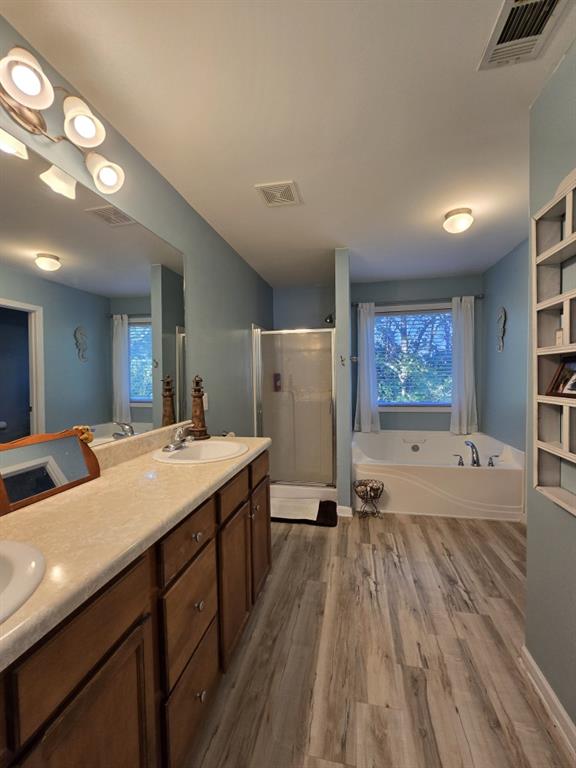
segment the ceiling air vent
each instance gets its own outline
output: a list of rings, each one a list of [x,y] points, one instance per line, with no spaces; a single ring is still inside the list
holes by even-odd
[[[255,189],[260,192],[267,206],[274,207],[285,205],[299,205],[301,201],[294,181],[286,181],[284,182],[279,182],[255,185]]]
[[[505,0],[505,1],[478,69],[487,69],[537,58],[550,38],[559,19],[571,0]]]
[[[111,205],[105,206],[86,209],[87,212],[99,218],[112,227],[124,226],[136,223],[133,219],[118,209]]]

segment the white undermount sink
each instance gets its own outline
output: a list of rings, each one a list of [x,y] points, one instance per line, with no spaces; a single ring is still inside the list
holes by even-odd
[[[248,451],[248,446],[242,443],[210,438],[211,439],[186,443],[185,447],[171,452],[166,452],[161,449],[156,451],[153,455],[154,459],[160,462],[171,464],[199,464],[219,461],[237,457]]]
[[[42,579],[45,571],[45,559],[40,551],[28,544],[12,541],[0,541],[0,623],[13,614],[35,591]]]

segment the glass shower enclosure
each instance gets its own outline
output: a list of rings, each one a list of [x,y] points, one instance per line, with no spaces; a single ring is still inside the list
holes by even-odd
[[[333,378],[333,329],[308,329],[269,331],[253,328],[254,385],[255,401],[255,434],[272,438],[270,457],[270,474],[272,482],[306,485],[333,486],[335,477],[334,423],[335,413]]]

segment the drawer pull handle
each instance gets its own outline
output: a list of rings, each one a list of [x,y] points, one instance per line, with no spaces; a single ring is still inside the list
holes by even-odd
[[[192,534],[192,538],[195,542],[200,543],[204,535],[202,531],[199,531]]]
[[[206,691],[205,689],[201,691],[196,693],[196,699],[200,701],[201,705],[202,704],[206,701],[207,695],[207,689]]]
[[[261,508],[260,504],[256,504],[255,507],[256,512],[259,512]]]
[[[204,610],[205,606],[205,601],[203,600],[198,601],[200,602],[195,603],[195,607],[197,611],[201,612]]]
[[[254,519],[255,517],[254,513],[250,512],[248,516],[249,516],[250,519]]]

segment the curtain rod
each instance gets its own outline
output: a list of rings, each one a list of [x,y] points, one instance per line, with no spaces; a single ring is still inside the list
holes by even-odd
[[[443,298],[427,299],[416,300],[414,303],[425,303],[429,302],[431,303],[450,302],[452,299],[452,297]],[[481,300],[485,298],[484,294],[475,294],[472,296],[476,299]],[[358,306],[360,302],[351,302],[351,306]],[[397,303],[405,304],[407,300],[402,300]],[[390,303],[385,306],[395,306]],[[376,306],[379,305],[375,302]]]

